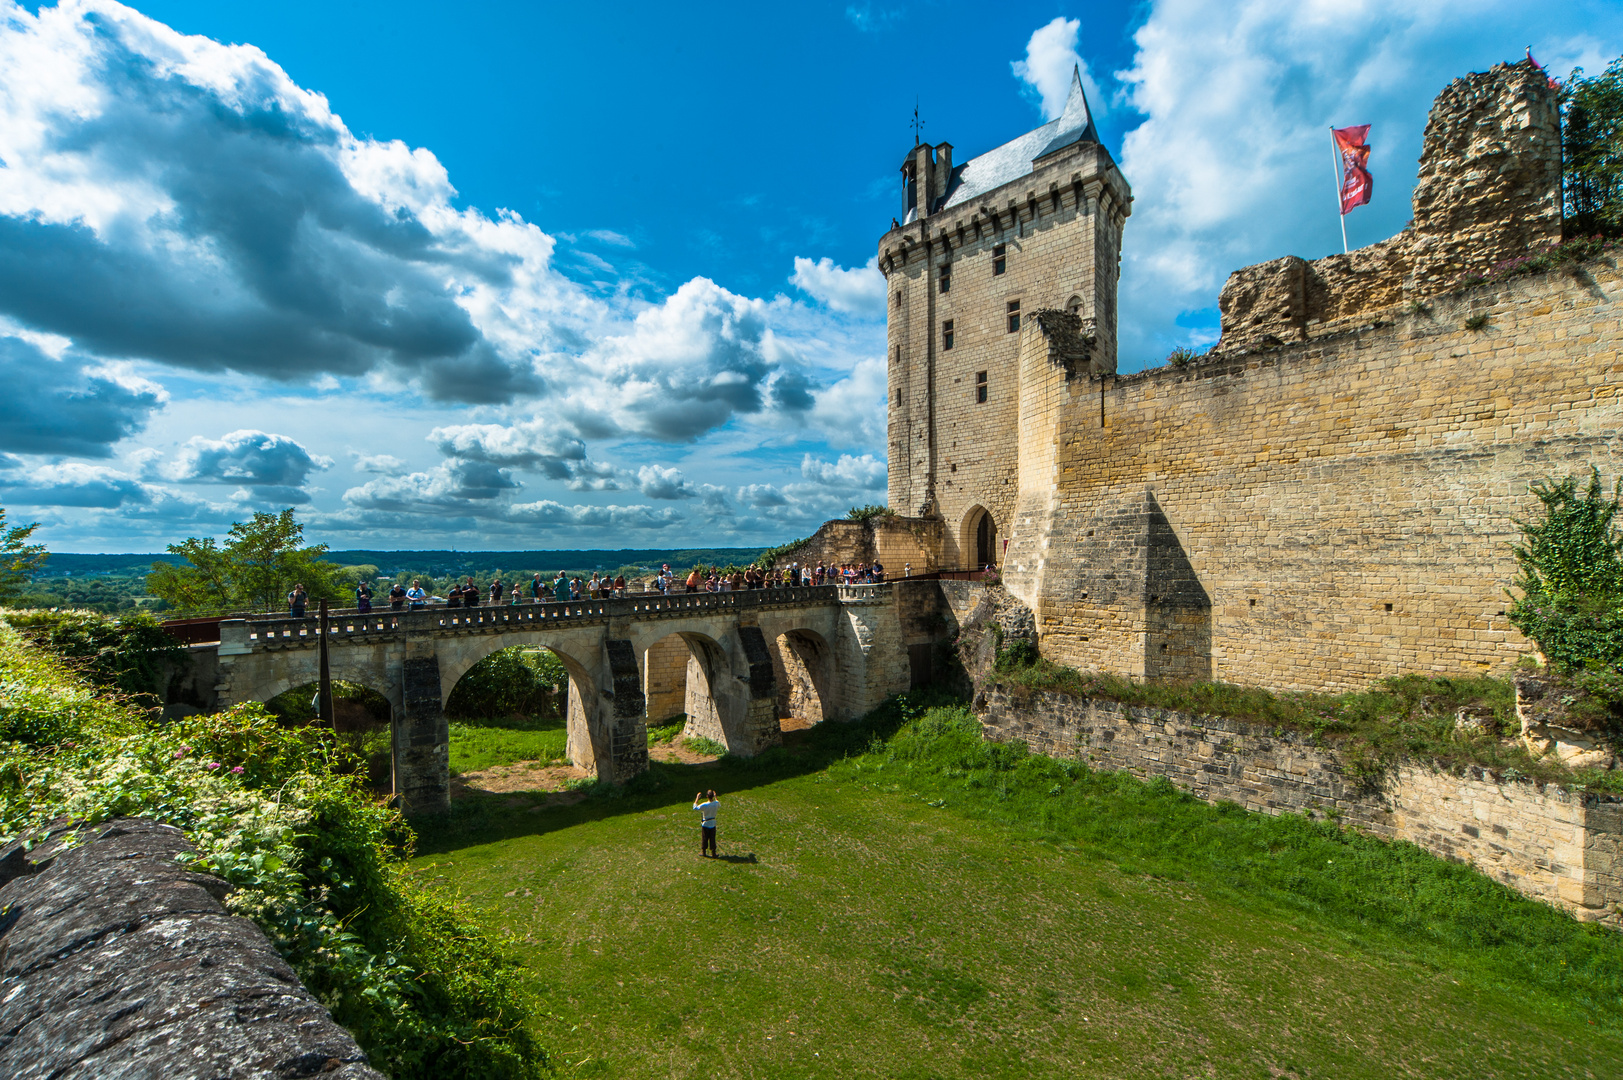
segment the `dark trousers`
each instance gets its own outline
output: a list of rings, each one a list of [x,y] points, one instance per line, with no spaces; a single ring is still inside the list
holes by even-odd
[[[717,829],[713,827],[701,827],[701,855],[708,851],[712,856],[717,855]]]

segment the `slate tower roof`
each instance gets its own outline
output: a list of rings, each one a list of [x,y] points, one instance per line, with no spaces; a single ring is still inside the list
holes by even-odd
[[[1078,67],[1073,67],[1073,75],[1067,100],[1060,117],[1010,141],[954,167],[947,184],[945,197],[933,208],[932,212],[973,201],[986,193],[1033,172],[1033,163],[1050,154],[1078,143],[1099,142],[1099,137],[1082,84]],[[917,220],[917,211],[910,209],[905,221]]]

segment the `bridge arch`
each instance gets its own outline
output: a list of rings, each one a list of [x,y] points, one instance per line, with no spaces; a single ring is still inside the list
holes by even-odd
[[[399,718],[403,697],[397,680],[387,678],[387,670],[371,657],[334,657],[329,662],[330,678],[336,682],[351,683],[377,694],[388,703],[391,718]],[[246,686],[234,689],[233,701],[267,703],[295,689],[318,686],[319,671],[313,660],[309,665],[276,665],[263,671]]]
[[[657,724],[681,713],[687,718],[681,736],[706,738],[730,747],[728,730],[714,692],[716,681],[729,673],[727,652],[720,642],[701,631],[677,630],[655,641],[641,655],[649,724]]]
[[[566,730],[566,753],[571,763],[591,773],[597,773],[600,763],[608,761],[612,746],[612,734],[600,720],[601,710],[595,707],[600,695],[600,680],[594,674],[602,665],[601,633],[585,636],[567,631],[556,633],[529,631],[443,640],[438,647],[442,705],[448,702],[457,684],[474,667],[496,653],[512,647],[545,648],[559,659],[569,676],[564,711]]]
[[[833,688],[836,666],[834,650],[824,636],[816,630],[802,627],[786,630],[778,635],[773,643],[773,660],[777,686],[777,711],[780,724],[785,731],[813,726],[835,715]]]

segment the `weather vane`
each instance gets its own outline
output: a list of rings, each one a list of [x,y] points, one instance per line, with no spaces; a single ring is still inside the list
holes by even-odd
[[[926,123],[921,120],[919,115],[918,100],[916,96],[915,109],[913,115],[913,119],[910,125],[915,135],[915,146],[919,145],[922,141],[922,130]]]

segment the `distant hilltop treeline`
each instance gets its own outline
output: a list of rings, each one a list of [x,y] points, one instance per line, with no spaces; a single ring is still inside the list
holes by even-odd
[[[531,571],[611,571],[628,566],[657,566],[668,561],[674,568],[687,568],[699,563],[747,565],[768,548],[759,546],[736,548],[490,551],[424,550],[400,551],[353,550],[328,551],[321,558],[341,566],[375,566],[383,576],[414,571],[437,575],[466,574],[477,576],[499,570],[510,573],[519,569]],[[52,553],[44,566],[34,575],[36,579],[65,576],[145,574],[156,561],[176,562],[177,556],[165,553],[135,554]]]

